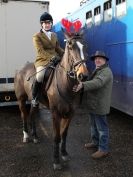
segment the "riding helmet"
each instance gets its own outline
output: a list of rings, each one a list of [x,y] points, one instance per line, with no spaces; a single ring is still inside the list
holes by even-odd
[[[47,20],[52,22],[53,24],[53,19],[51,15],[49,13],[45,12],[40,16],[40,22],[47,21]]]

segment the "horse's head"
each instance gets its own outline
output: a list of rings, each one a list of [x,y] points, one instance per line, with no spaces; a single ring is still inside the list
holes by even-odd
[[[86,64],[85,51],[85,47],[83,43],[83,41],[82,34],[68,33],[64,33],[65,37],[66,37],[66,41],[65,54],[68,61],[67,61],[69,65],[69,69],[68,73],[69,77],[73,78],[79,81],[83,81],[87,79],[88,75],[88,72]]]

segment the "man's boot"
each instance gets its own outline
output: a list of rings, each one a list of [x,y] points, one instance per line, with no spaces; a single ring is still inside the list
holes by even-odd
[[[108,156],[109,152],[106,152],[99,150],[97,151],[96,152],[92,154],[92,158],[94,159],[98,159]]]
[[[40,92],[42,88],[42,83],[40,83],[37,81],[36,80],[33,84],[32,89],[32,99],[31,104],[32,102],[33,107],[37,107],[39,104],[39,98]]]

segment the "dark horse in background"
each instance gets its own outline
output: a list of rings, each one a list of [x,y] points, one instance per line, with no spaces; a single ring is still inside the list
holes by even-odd
[[[54,169],[61,169],[60,156],[61,151],[61,156],[63,160],[68,160],[68,154],[66,150],[66,140],[68,128],[73,115],[74,109],[73,101],[75,96],[77,93],[73,93],[73,86],[87,77],[88,71],[85,63],[84,52],[84,48],[82,35],[78,34],[74,34],[65,32],[64,33],[66,40],[65,52],[60,63],[58,64],[54,70],[53,76],[50,84],[46,92],[46,88],[42,88],[42,92],[40,100],[41,103],[51,110],[52,116],[54,135],[54,150],[53,155],[54,161],[53,163]],[[23,142],[28,142],[29,135],[28,134],[28,121],[30,122],[34,144],[38,141],[37,137],[35,121],[36,114],[37,108],[31,107],[29,114],[26,109],[26,101],[31,100],[32,96],[31,91],[34,78],[33,76],[28,82],[27,78],[35,74],[35,69],[33,63],[29,63],[24,66],[20,71],[16,73],[15,78],[15,91],[18,102],[22,120],[23,120]]]

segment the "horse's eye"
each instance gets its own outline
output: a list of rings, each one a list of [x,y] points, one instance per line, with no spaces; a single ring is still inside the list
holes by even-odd
[[[72,45],[68,45],[69,50],[70,50],[74,49],[72,47]]]
[[[71,45],[72,45],[72,41],[68,41],[68,44]]]
[[[73,43],[70,41],[68,41],[68,47],[71,51],[72,49]]]

